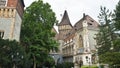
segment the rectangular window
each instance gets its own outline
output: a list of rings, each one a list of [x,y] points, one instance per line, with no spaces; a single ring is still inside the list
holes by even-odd
[[[4,36],[4,31],[0,31],[0,38],[3,38]]]
[[[6,6],[6,0],[0,0],[0,6]]]

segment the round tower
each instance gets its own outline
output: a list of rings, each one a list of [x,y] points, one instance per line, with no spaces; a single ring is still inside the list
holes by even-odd
[[[63,17],[61,21],[58,26],[58,30],[60,34],[65,35],[70,31],[73,27],[70,22],[67,11],[65,10]]]

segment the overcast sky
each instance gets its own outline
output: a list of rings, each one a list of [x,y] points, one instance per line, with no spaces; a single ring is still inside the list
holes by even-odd
[[[103,6],[107,6],[105,7],[111,10],[115,9],[115,7],[117,4],[119,0],[43,0],[44,2],[48,2],[51,6],[51,7],[56,14],[56,16],[60,23],[61,17],[62,19],[61,14],[63,14],[65,9],[66,10],[67,10],[71,23],[74,24],[83,17],[83,13],[84,13],[90,16],[97,21],[99,19],[97,17],[100,11],[100,6],[102,5]],[[34,0],[24,0],[26,7],[30,5],[33,1],[36,1]]]

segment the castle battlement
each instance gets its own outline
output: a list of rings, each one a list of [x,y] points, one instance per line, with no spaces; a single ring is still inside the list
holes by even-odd
[[[11,18],[15,17],[16,9],[15,8],[7,7],[0,7],[0,18]]]

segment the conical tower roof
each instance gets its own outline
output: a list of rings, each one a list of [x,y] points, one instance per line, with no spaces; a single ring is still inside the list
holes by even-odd
[[[72,26],[69,19],[67,11],[65,10],[63,17],[61,21],[58,26],[67,25],[68,25]]]

